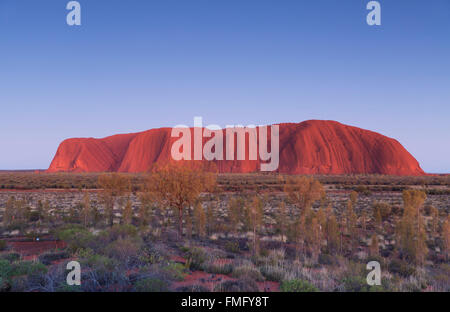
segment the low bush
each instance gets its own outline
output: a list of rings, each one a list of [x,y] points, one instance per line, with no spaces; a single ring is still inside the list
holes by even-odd
[[[1,255],[0,256],[0,260],[6,260],[10,262],[11,263],[19,260],[20,258],[20,254],[16,253],[9,253]]]
[[[78,253],[78,258],[79,256],[80,260],[82,266],[86,266],[92,269],[97,269],[107,271],[111,271],[115,269],[118,264],[114,259],[109,258],[106,256],[94,253],[92,250],[88,249],[87,250],[83,250]]]
[[[251,279],[247,278],[242,278],[244,279],[239,279],[235,281],[230,280],[222,282],[214,287],[214,291],[217,292],[258,292],[258,287],[255,281]]]
[[[239,243],[235,241],[230,241],[226,242],[224,247],[225,249],[225,251],[233,253],[238,253],[240,252]]]
[[[208,292],[211,290],[201,285],[192,285],[190,286],[182,286],[175,289],[176,292]]]
[[[406,262],[401,260],[395,259],[393,259],[389,264],[388,268],[391,273],[397,274],[403,277],[408,277],[414,274],[415,270],[414,266],[410,265]]]
[[[41,263],[45,265],[49,265],[53,262],[58,260],[65,259],[70,257],[70,254],[66,251],[63,251],[59,252],[51,252],[40,255],[39,258],[38,258]]]
[[[213,274],[222,274],[227,275],[232,273],[233,269],[233,268],[232,264],[226,263],[214,263],[212,260],[211,262],[207,262],[203,264],[202,268],[205,272]]]
[[[258,269],[254,266],[250,264],[245,264],[236,267],[233,269],[232,276],[236,278],[248,278],[257,281],[264,281],[264,277]]]
[[[138,292],[164,292],[168,291],[168,284],[167,282],[157,278],[148,278],[137,281],[135,285],[135,290]]]
[[[6,241],[2,240],[0,240],[0,251],[2,251],[6,250],[7,246]]]
[[[77,292],[81,292],[82,290],[80,286],[75,286],[77,285],[71,286],[64,283],[63,283],[58,287],[56,288],[56,292],[65,292],[70,293]]]
[[[115,241],[121,238],[123,239],[129,237],[137,237],[138,235],[138,230],[135,226],[131,225],[121,225],[117,224],[115,225],[114,225],[110,228],[100,233],[99,236],[100,241],[107,243]]]
[[[331,255],[327,253],[320,253],[318,259],[318,263],[324,265],[334,265],[336,262],[336,258]]]
[[[7,279],[0,276],[0,292],[6,292],[10,290],[11,289],[11,285],[10,283]]]
[[[262,274],[265,278],[266,280],[271,281],[280,282],[285,279],[286,273],[285,269],[282,267],[274,265],[267,265],[262,267],[261,266],[260,270]]]
[[[104,250],[104,252],[106,255],[123,263],[129,263],[133,261],[133,260],[137,260],[139,253],[141,249],[142,242],[139,238],[125,237],[126,238],[119,237],[118,239],[108,244]]]
[[[168,274],[171,279],[178,281],[182,281],[186,275],[185,268],[185,266],[179,263],[173,263],[173,262],[163,268],[163,271]]]
[[[199,270],[201,269],[203,264],[207,259],[207,255],[205,251],[201,248],[197,247],[195,247],[186,252],[186,256],[187,262],[189,266],[190,269],[195,270]]]
[[[283,292],[316,292],[319,290],[316,287],[307,281],[304,280],[295,279],[291,280],[283,281],[279,289]]]
[[[358,276],[347,276],[341,280],[342,283],[345,289],[345,291],[350,292],[360,292],[367,291],[368,289],[368,285],[366,279],[362,277]]]
[[[67,243],[69,249],[73,252],[75,252],[80,249],[87,248],[91,247],[95,242],[95,236],[90,232],[86,229],[80,225],[68,225],[59,229],[56,234],[57,238]]]
[[[24,281],[23,284],[38,283],[42,281],[43,277],[47,272],[46,266],[40,263],[26,262],[21,262],[11,263],[7,260],[0,260],[0,292],[5,291],[11,291],[12,285],[17,284],[16,280],[19,281]],[[24,290],[24,287],[15,287],[16,290]]]
[[[355,276],[349,275],[345,277],[341,281],[345,289],[345,291],[350,292],[376,292],[385,291],[383,286],[381,285],[368,285],[366,278],[361,276]]]
[[[0,260],[0,279],[4,282],[10,278],[11,274],[11,270],[12,270],[10,262],[6,260]]]
[[[25,262],[18,262],[14,263],[11,265],[11,269],[10,276],[20,276],[24,275],[29,276],[33,276],[37,275],[46,274],[48,270],[46,266],[44,264],[40,263],[36,263],[28,261],[23,261]]]

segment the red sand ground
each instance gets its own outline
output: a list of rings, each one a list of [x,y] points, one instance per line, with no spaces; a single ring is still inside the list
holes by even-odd
[[[195,271],[187,275],[183,281],[173,283],[170,288],[174,290],[180,287],[191,287],[196,285],[200,285],[206,288],[211,291],[213,291],[214,287],[222,282],[231,280],[232,281],[238,280],[227,275],[206,273],[202,271]],[[260,292],[279,292],[279,283],[275,282],[257,282],[258,287]]]
[[[62,241],[19,241],[15,240],[7,240],[7,244],[11,249],[12,252],[18,253],[22,256],[23,260],[34,260],[42,254],[49,251],[53,251],[57,249],[61,249],[66,247],[66,243]]]
[[[310,120],[296,124],[279,124],[279,143],[280,159],[278,172],[292,174],[350,174],[354,173],[369,174],[373,173],[393,175],[423,175],[424,173],[416,159],[396,140],[374,132],[346,125],[333,121]],[[130,172],[144,172],[150,169],[154,163],[166,163],[171,160],[171,145],[179,138],[171,138],[171,128],[160,128],[138,133],[117,135],[101,139],[87,138],[77,138],[65,140],[61,143],[49,168],[49,172],[65,171],[70,172],[103,172],[107,171]],[[259,171],[260,162],[258,154],[258,160],[233,161],[229,160],[215,161],[220,173],[245,173]],[[248,159],[248,138],[245,158]],[[223,149],[225,154],[227,148],[224,141]],[[210,139],[204,137],[203,144]],[[270,140],[270,130],[267,138]]]

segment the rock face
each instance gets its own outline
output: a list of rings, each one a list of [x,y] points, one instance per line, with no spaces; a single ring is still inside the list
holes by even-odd
[[[279,163],[278,172],[292,174],[358,174],[417,175],[425,174],[417,161],[398,141],[374,132],[346,125],[333,121],[310,120],[296,124],[279,124]],[[171,161],[171,152],[172,144],[179,139],[171,137],[171,128],[160,128],[138,133],[116,135],[102,139],[86,138],[76,138],[63,141],[60,145],[48,171],[53,172],[63,171],[68,172],[103,172],[107,171],[128,172],[146,172],[154,163],[163,163]],[[243,173],[259,171],[260,166],[259,155],[257,160],[248,160],[248,150],[244,161],[224,160],[214,161],[220,173],[234,172]],[[203,144],[210,139],[204,137]],[[226,147],[224,143],[224,152]]]

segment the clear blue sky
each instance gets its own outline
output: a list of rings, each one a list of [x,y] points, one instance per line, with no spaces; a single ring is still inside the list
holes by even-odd
[[[423,169],[429,172],[450,172],[450,0],[382,0],[382,27],[369,27],[366,22],[368,0],[159,0],[79,0],[82,7],[82,26],[70,28],[66,23],[66,0],[0,0],[0,169],[48,168],[60,141],[70,137],[102,137],[118,133],[141,131],[160,126],[193,125],[193,116],[202,116],[205,124],[267,124],[283,122],[298,122],[309,119],[330,119],[372,130],[397,139],[417,158]]]

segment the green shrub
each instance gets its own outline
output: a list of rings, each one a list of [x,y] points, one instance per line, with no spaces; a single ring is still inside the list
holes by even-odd
[[[186,254],[187,261],[189,265],[189,268],[193,270],[199,270],[201,269],[203,264],[207,259],[207,255],[205,251],[201,248],[197,247],[193,247],[195,248],[190,249]]]
[[[403,277],[408,277],[414,274],[415,272],[415,268],[404,261],[396,259],[393,259],[389,264],[388,268],[391,273],[394,273],[399,275]]]
[[[135,290],[138,292],[163,292],[168,291],[168,283],[165,281],[155,278],[148,278],[140,280],[135,284]]]
[[[343,278],[342,282],[346,291],[349,292],[359,292],[368,291],[368,286],[366,279],[362,277],[358,276],[350,276],[350,275]]]
[[[111,271],[112,270],[117,266],[117,262],[112,259],[107,257],[107,256],[102,255],[93,253],[93,251],[91,250],[83,250],[85,251],[79,253],[79,256],[81,260],[81,264],[89,267],[94,269],[98,269],[107,271]]]
[[[347,275],[347,276],[343,278],[341,282],[342,282],[346,292],[380,292],[385,291],[384,286],[380,285],[375,285],[371,286],[367,284],[367,281],[365,277],[358,276],[352,275]],[[385,283],[386,285],[385,281],[381,281]]]
[[[11,269],[10,276],[23,276],[21,275],[32,276],[37,275],[46,274],[48,270],[46,266],[44,264],[40,263],[36,263],[28,261],[24,261],[22,262],[18,262],[14,263],[11,265]]]
[[[94,244],[95,240],[95,236],[85,228],[80,225],[67,225],[61,229],[56,233],[57,238],[67,243],[69,248],[72,252],[76,252],[77,250],[90,247]]]
[[[178,281],[182,281],[186,275],[185,270],[185,266],[179,263],[172,263],[174,262],[170,263],[165,268],[164,266],[163,271],[169,274],[170,278]]]
[[[283,281],[279,289],[283,292],[317,292],[318,290],[316,287],[307,281],[304,280],[294,279],[293,280]]]
[[[227,243],[226,241],[225,247],[224,245],[225,251],[233,253],[238,253],[240,252],[239,243],[234,241],[228,241]]]
[[[1,255],[0,256],[0,260],[6,260],[10,262],[11,263],[19,260],[20,258],[20,254],[16,253],[9,253]]]
[[[4,282],[11,277],[11,265],[9,261],[5,260],[0,260],[0,277]]]
[[[7,241],[1,240],[0,241],[0,251],[6,250],[7,245],[6,242]]]
[[[37,280],[40,279],[43,275],[47,273],[47,269],[44,265],[40,263],[26,262],[17,262],[12,264],[7,260],[0,260],[0,291],[7,291],[11,290],[13,284],[19,285],[13,281]],[[15,290],[24,290],[24,288],[15,286]]]
[[[66,251],[63,251],[59,252],[51,252],[40,255],[39,258],[38,258],[41,263],[45,265],[49,265],[53,262],[58,260],[65,259],[70,257],[70,254]]]

